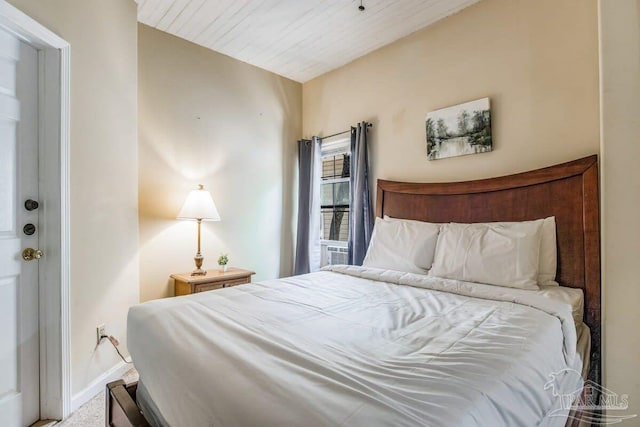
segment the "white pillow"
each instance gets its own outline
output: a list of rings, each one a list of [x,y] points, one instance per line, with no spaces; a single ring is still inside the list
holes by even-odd
[[[555,280],[557,267],[557,251],[556,226],[555,217],[549,217],[544,219],[541,232],[542,232],[540,248],[539,262],[538,283],[539,286],[560,286]]]
[[[541,220],[516,223],[488,223],[462,224],[452,223],[443,225],[439,234],[433,266],[429,274],[433,276],[515,288],[535,290],[539,289],[537,282],[542,225],[545,220]]]
[[[421,274],[426,274],[431,267],[440,228],[438,225],[424,222],[407,220],[376,218],[373,232],[367,253],[363,262],[363,266]]]
[[[560,286],[555,280],[557,265],[557,254],[556,231],[556,226],[555,217],[548,217],[543,220],[541,231],[541,238],[539,258],[539,267],[537,280],[538,286]],[[522,222],[495,222],[483,224],[497,224],[511,226],[514,224],[519,224]]]
[[[404,219],[400,218],[394,218],[387,215],[383,216],[384,221],[390,221],[405,222],[408,226],[416,228],[419,233],[425,235],[428,241],[423,244],[430,249],[425,260],[420,262],[418,265],[427,265],[426,270],[430,269],[433,263],[437,241],[437,236],[440,231],[441,223],[432,223],[424,221]],[[433,233],[437,233],[434,238]]]

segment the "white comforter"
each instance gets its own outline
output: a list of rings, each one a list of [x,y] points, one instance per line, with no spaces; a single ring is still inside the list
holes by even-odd
[[[576,336],[570,305],[542,298],[529,291],[513,292],[490,286],[473,286],[461,282],[359,267],[335,267],[330,271],[257,283],[184,297],[152,301],[131,308],[128,320],[128,346],[145,388],[169,426],[188,426],[530,426],[553,423],[563,425],[561,418],[544,418],[557,407],[555,398],[544,387],[551,373],[576,366],[575,354]],[[580,377],[568,378],[557,392],[569,393],[581,386]]]

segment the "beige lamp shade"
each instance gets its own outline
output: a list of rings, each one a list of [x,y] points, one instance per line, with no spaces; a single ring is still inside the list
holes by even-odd
[[[205,190],[203,185],[199,185],[199,188],[190,192],[185,201],[176,219],[186,219],[208,221],[220,221],[220,217],[218,211],[209,191]]]

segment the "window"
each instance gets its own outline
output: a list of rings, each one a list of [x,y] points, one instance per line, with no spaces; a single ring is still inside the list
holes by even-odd
[[[322,143],[322,173],[320,193],[321,197],[321,223],[322,265],[333,264],[346,264],[346,252],[349,230],[350,181],[350,139]]]

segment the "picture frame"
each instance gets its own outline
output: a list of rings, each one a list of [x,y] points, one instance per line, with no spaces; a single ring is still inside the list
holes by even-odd
[[[427,156],[429,160],[433,160],[466,155],[491,152],[493,148],[493,143],[491,127],[491,118],[490,101],[488,97],[437,110],[427,113],[425,121]]]

